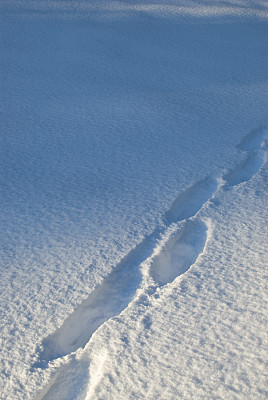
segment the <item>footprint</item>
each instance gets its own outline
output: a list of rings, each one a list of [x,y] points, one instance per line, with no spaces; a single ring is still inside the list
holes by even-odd
[[[203,204],[207,202],[210,199],[217,189],[219,183],[213,178],[209,176],[204,179],[199,181],[191,186],[184,192],[179,195],[172,204],[170,209],[166,212],[165,217],[169,224],[170,223],[180,221],[189,218],[193,216],[202,208]]]
[[[234,186],[247,181],[251,179],[259,170],[262,166],[264,162],[264,154],[258,151],[254,151],[249,154],[245,160],[241,162],[238,166],[224,176],[223,178],[229,186]]]
[[[243,151],[253,152],[252,151],[262,148],[261,147],[262,141],[264,140],[266,133],[267,135],[267,131],[268,130],[263,127],[259,128],[258,128],[251,131],[245,136],[237,147],[239,149]]]
[[[178,276],[186,272],[195,261],[203,250],[206,244],[208,227],[204,222],[197,220],[193,221],[188,221],[183,229],[171,236],[158,255],[155,256],[150,267],[150,272],[155,282],[161,286],[171,282]]]
[[[44,363],[71,353],[86,345],[95,331],[106,321],[110,318],[118,314],[127,307],[134,295],[139,285],[141,277],[139,270],[128,268],[119,269],[112,272],[108,278],[89,296],[87,300],[83,303],[66,319],[61,327],[54,333],[45,338],[42,343],[42,349],[39,355],[39,363],[35,363],[35,367],[42,367]]]
[[[139,266],[143,261],[151,255],[157,239],[161,233],[161,229],[156,229],[153,233],[146,238],[134,249],[122,261],[94,292],[66,319],[61,327],[42,341],[39,351],[39,361],[34,364],[32,368],[41,367],[46,367],[48,362],[57,358],[62,357],[75,351],[79,348],[85,346],[89,341],[93,333],[105,322],[112,317],[117,315],[126,308],[135,295],[141,281],[142,275]]]

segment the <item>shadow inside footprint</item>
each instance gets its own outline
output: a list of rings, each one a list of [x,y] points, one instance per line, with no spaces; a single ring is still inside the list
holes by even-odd
[[[243,151],[252,151],[257,150],[261,148],[262,141],[263,141],[267,133],[268,132],[266,128],[262,127],[260,127],[249,132],[241,141],[237,147],[239,149]]]
[[[264,160],[264,157],[262,153],[257,151],[253,151],[255,152],[250,153],[245,160],[241,162],[238,166],[224,176],[223,178],[227,183],[230,186],[234,186],[241,183],[245,182],[249,180],[256,174],[263,164]]]
[[[161,286],[171,282],[178,276],[186,272],[195,261],[203,250],[207,239],[207,225],[201,221],[188,221],[183,229],[171,236],[171,237],[163,247],[158,255],[156,255],[152,262],[150,269],[151,275],[155,281],[157,283]]]
[[[210,199],[217,189],[219,183],[213,178],[209,176],[202,180],[201,180],[194,184],[185,191],[178,196],[172,204],[170,209],[166,212],[165,217],[168,223],[175,222],[190,218],[196,214],[209,199]]]

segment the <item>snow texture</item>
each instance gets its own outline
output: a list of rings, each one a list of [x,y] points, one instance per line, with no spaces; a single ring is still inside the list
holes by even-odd
[[[1,74],[1,175],[1,269],[0,292],[1,331],[0,396],[3,400],[177,399],[267,399],[265,374],[267,339],[267,295],[265,275],[267,224],[267,60],[266,56],[267,4],[263,1],[116,1],[22,0],[3,1],[0,5],[1,54],[0,58]]]
[[[248,199],[240,188],[236,192],[237,198],[234,203],[234,193],[227,192],[228,181],[217,190],[214,197],[221,200],[217,206],[209,206],[200,211],[178,232],[166,235],[148,260],[149,268],[157,284],[154,290],[146,272],[142,292],[121,316],[104,325],[83,350],[68,359],[36,399],[93,399],[98,398],[121,399],[133,397],[150,399],[159,398],[214,398],[265,398],[265,343],[267,339],[264,318],[267,300],[259,289],[264,285],[264,272],[262,268],[265,256],[262,215],[263,205],[260,196],[252,195],[253,188],[263,183],[267,175],[267,167],[251,187],[244,187],[244,192],[252,193]],[[158,286],[166,285],[187,271],[195,262],[195,269],[177,285],[168,286],[165,291]],[[244,172],[250,170],[244,162],[245,170],[238,164],[241,179],[236,185],[246,182]],[[255,204],[254,215],[249,219],[245,210]],[[220,222],[224,214],[230,216],[224,226]],[[246,261],[255,260],[254,267],[249,264],[245,275]],[[262,150],[267,157],[268,149],[264,141]],[[219,223],[211,228],[211,217]],[[255,164],[251,171],[250,177],[256,174]],[[230,213],[230,204],[235,208],[236,214]],[[233,245],[233,241],[239,241],[240,249]],[[87,378],[84,382],[81,378],[89,370]],[[202,270],[210,265],[212,270],[207,272]],[[257,244],[251,238],[257,236],[259,240]],[[227,264],[220,263],[217,258],[222,258]],[[247,257],[243,256],[245,251],[252,253]],[[161,330],[168,322],[168,330]],[[214,286],[208,286],[209,277]],[[106,350],[108,340],[110,355]],[[204,246],[207,238],[211,241]],[[247,318],[253,319],[250,324]],[[176,362],[180,359],[180,367]],[[255,326],[259,329],[257,334]]]
[[[243,250],[250,250],[250,242],[253,230],[251,224],[257,224],[253,217],[250,224],[246,217],[245,203],[255,202],[257,195],[250,196],[250,200],[246,201],[246,196],[237,191],[238,197],[235,205],[239,212],[236,217],[229,210],[234,194],[227,190],[229,184],[228,180],[220,186],[213,197],[218,201],[217,206],[202,207],[191,220],[187,221],[182,229],[165,235],[150,257],[140,266],[144,276],[142,289],[134,301],[129,304],[127,311],[117,319],[112,319],[102,327],[85,348],[67,359],[51,381],[36,399],[73,399],[116,398],[123,399],[129,396],[129,392],[135,398],[175,398],[179,396],[185,398],[206,398],[208,392],[210,397],[231,398],[265,398],[265,364],[262,360],[265,353],[265,324],[263,320],[265,309],[262,303],[267,301],[259,291],[258,301],[260,307],[258,316],[245,301],[251,297],[251,293],[245,290],[245,282],[249,285],[254,282],[257,267],[248,269],[245,277],[243,257],[238,258],[239,249],[231,242],[239,240]],[[229,260],[230,255],[236,259],[232,261],[236,266],[235,272],[217,262],[214,271],[207,273],[201,271],[205,262],[209,264],[219,257]],[[240,172],[240,181],[235,184],[231,181],[231,187],[246,182],[245,170],[250,180],[257,172],[254,164],[249,174],[249,165],[243,162],[243,167],[239,164],[235,170]],[[178,330],[172,318],[182,322],[177,315],[180,309],[179,299],[185,307],[191,324],[184,323]],[[211,222],[211,217],[220,222],[224,212],[235,218],[234,222],[231,217],[224,227],[219,222],[215,230],[220,232],[215,234]],[[244,322],[243,312],[247,314],[261,329],[256,337],[251,332],[253,326]],[[181,280],[179,286],[167,285],[186,272],[195,263],[195,267],[187,278]],[[252,251],[259,266],[264,261],[265,249],[254,251],[254,245]],[[162,327],[165,323],[167,313],[171,314],[168,324],[168,335],[164,335],[169,344],[163,343]],[[180,363],[186,365],[186,372],[176,365],[176,354],[182,359]],[[207,288],[207,276],[220,288]],[[218,282],[218,272],[228,277],[226,283]],[[155,380],[164,370],[168,370],[158,386]],[[264,141],[259,152],[268,155],[268,147]],[[178,342],[177,335],[181,335],[186,329],[186,339]],[[185,383],[177,387],[174,383],[174,376],[176,382],[186,379]],[[193,334],[195,340],[188,349],[187,343]],[[241,234],[240,223],[246,228],[247,235]],[[110,359],[104,346],[109,340]],[[190,316],[185,298],[190,297]],[[87,380],[83,381],[85,370],[90,370]],[[257,298],[260,280],[253,295]],[[126,346],[131,353],[131,358],[125,354]],[[218,320],[221,313],[225,314],[225,320]],[[69,334],[72,328],[62,325]],[[176,310],[171,313],[169,301]],[[258,181],[263,181],[268,173],[266,168],[263,178]],[[155,287],[150,279],[150,272],[154,279]],[[152,327],[153,323],[157,318],[161,320]],[[210,342],[206,347],[204,336]],[[162,285],[168,286],[166,290],[160,289]],[[257,154],[255,149],[248,156]],[[170,299],[162,305],[165,297]],[[201,291],[201,285],[206,286],[205,290]],[[243,286],[235,280],[242,280]],[[205,315],[212,310],[212,316]],[[163,351],[167,353],[162,361]],[[230,232],[230,236],[226,235],[226,230]],[[120,290],[115,295],[120,297]],[[193,361],[197,366],[192,368]],[[256,220],[262,219],[260,214]],[[265,239],[260,233],[259,238]],[[209,309],[213,303],[213,310]],[[156,318],[155,311],[159,314]]]

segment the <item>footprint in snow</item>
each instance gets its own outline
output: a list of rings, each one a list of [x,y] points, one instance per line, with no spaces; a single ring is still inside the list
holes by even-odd
[[[186,272],[197,259],[204,249],[207,240],[208,226],[203,222],[198,220],[196,221],[188,221],[182,230],[175,232],[164,245],[160,252],[154,258],[150,267],[151,275],[156,283],[161,286],[171,282],[176,278]]]
[[[264,162],[264,153],[257,151],[249,153],[245,160],[244,160],[239,164],[232,170],[226,174],[223,178],[229,186],[234,186],[239,184],[245,182],[249,181],[259,170],[262,166]]]

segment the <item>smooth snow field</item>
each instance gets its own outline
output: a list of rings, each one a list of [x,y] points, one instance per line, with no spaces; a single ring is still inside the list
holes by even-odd
[[[267,374],[268,322],[267,260],[268,180],[268,33],[267,29],[268,5],[265,0],[164,0],[95,1],[53,0],[2,0],[0,4],[1,188],[1,248],[0,311],[1,317],[0,400],[196,400],[263,400],[268,398]]]

